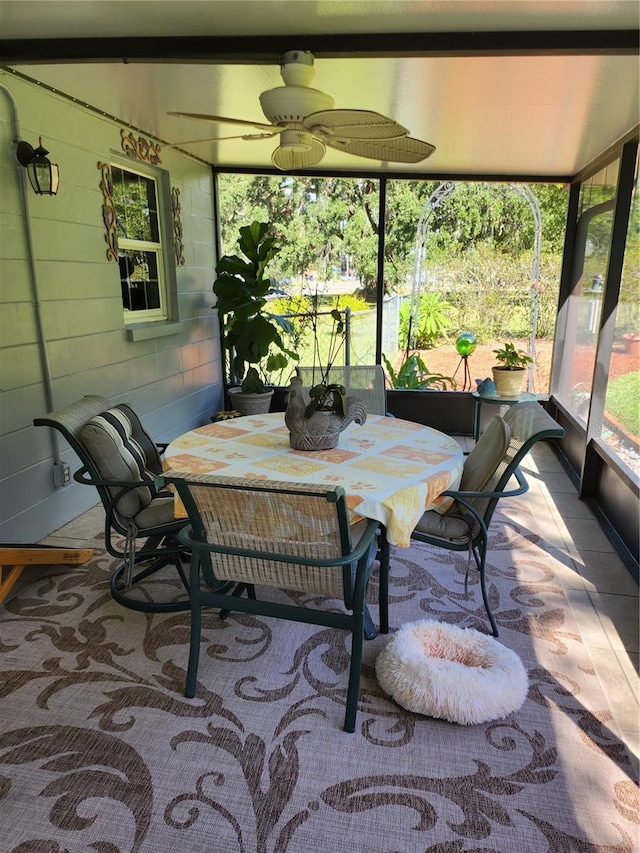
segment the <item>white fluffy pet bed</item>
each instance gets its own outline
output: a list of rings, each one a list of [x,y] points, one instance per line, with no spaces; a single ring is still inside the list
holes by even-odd
[[[470,628],[465,629],[432,620],[422,620],[403,625],[380,653],[376,661],[377,678],[381,688],[406,710],[467,725],[504,717],[520,708],[526,698],[528,686],[527,674],[518,655],[492,637]]]

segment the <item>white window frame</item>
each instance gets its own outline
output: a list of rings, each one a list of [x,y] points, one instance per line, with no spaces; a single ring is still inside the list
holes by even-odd
[[[116,168],[142,177],[153,182],[156,196],[159,242],[137,240],[118,236],[118,248],[122,250],[138,250],[155,254],[158,279],[159,307],[153,309],[131,310],[123,306],[123,314],[125,326],[166,322],[170,319],[171,307],[170,289],[172,281],[175,291],[175,275],[166,260],[172,254],[166,235],[171,233],[166,216],[168,178],[163,171],[153,167],[113,158],[110,164],[112,170]]]

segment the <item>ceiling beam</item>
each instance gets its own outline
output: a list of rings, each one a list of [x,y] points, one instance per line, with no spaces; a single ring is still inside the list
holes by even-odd
[[[410,33],[268,36],[217,36],[20,39],[0,40],[0,65],[27,64],[105,62],[180,62],[218,64],[278,64],[282,54],[291,49],[310,50],[317,58],[450,57],[489,56],[616,55],[639,55],[640,35],[639,30],[589,30],[585,31],[569,31]]]
[[[355,178],[399,180],[413,181],[511,183],[549,183],[569,185],[574,176],[565,174],[497,173],[459,172],[454,173],[437,171],[431,172],[401,172],[390,169],[371,169],[361,168],[323,169],[319,167],[311,167],[293,172],[287,172],[271,167],[257,167],[210,164],[214,173],[231,174],[247,174],[277,176],[289,176],[299,178]]]

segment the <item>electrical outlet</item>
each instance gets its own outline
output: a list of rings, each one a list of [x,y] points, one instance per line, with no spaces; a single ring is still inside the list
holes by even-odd
[[[59,488],[69,485],[71,481],[71,470],[69,464],[65,462],[54,462],[53,475],[54,485]]]

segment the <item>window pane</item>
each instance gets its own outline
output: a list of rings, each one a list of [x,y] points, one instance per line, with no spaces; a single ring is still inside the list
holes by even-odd
[[[383,311],[383,350],[397,374],[407,354],[418,352],[430,373],[454,378],[457,389],[476,389],[476,379],[491,378],[496,350],[511,340],[519,351],[533,355],[536,361],[531,371],[531,391],[548,392],[552,343],[557,311],[557,298],[568,193],[560,185],[539,185],[391,180],[387,185],[385,264],[385,286],[388,294]],[[476,337],[476,348],[469,354],[464,348],[465,338],[459,343],[468,360],[464,362],[456,346],[459,335],[466,332]],[[413,374],[396,381],[408,384],[418,377]],[[435,387],[443,383],[435,378]]]
[[[568,376],[569,399],[564,399],[582,422],[586,424],[589,408],[596,355],[596,348],[602,308],[603,288],[612,224],[612,211],[607,211],[589,220],[583,261],[584,271],[578,286],[572,297],[575,302],[575,325],[573,339],[571,366]]]
[[[118,237],[149,242],[159,242],[158,210],[155,183],[153,179],[125,170],[116,166],[112,166],[112,173],[114,189],[114,197],[118,220]]]
[[[615,450],[621,459],[640,477],[640,450],[639,446],[640,426],[640,313],[640,207],[636,167],[636,187],[632,202],[625,249],[625,257],[616,316],[614,348],[611,357],[605,405],[604,423],[601,428],[601,437]]]
[[[123,302],[124,308],[130,311],[144,311],[161,308],[161,303],[158,276],[158,264],[157,253],[153,251],[127,250],[121,250],[119,259]]]
[[[114,203],[116,208],[120,275],[122,298],[126,322],[139,322],[160,320],[166,318],[162,258],[161,233],[159,220],[158,187],[154,177],[144,175],[117,164],[111,164]],[[135,319],[130,315],[135,311]]]
[[[378,181],[366,179],[319,178],[280,176],[218,175],[220,209],[223,254],[238,254],[238,229],[256,220],[270,223],[280,251],[269,264],[268,273],[274,285],[283,291],[269,303],[274,313],[299,314],[294,320],[296,335],[286,345],[299,354],[301,365],[326,367],[327,360],[337,365],[375,363],[376,323],[375,299],[376,295],[379,189]],[[288,384],[294,364],[280,376],[273,374],[267,378],[275,384]],[[330,313],[335,308],[341,313],[342,333],[336,334],[337,323]]]
[[[547,392],[568,193],[560,185],[460,184],[443,194],[426,231],[423,283],[415,349],[421,350],[431,371],[451,375],[458,369],[457,382],[461,388],[463,372],[454,342],[461,331],[475,332],[480,344],[470,363],[473,379],[490,375],[495,359],[492,349],[514,339],[519,350],[528,351],[536,328],[534,383],[535,391]],[[238,228],[256,219],[271,223],[281,251],[270,266],[270,276],[299,298],[318,297],[320,307],[351,308],[349,352],[351,364],[375,362],[379,186],[378,181],[352,178],[329,179],[236,175],[218,175],[224,255],[237,252]],[[382,328],[382,350],[397,369],[405,350],[416,256],[416,234],[429,196],[450,185],[437,181],[389,180],[385,218],[384,298]],[[304,365],[314,356],[302,337],[296,345]],[[537,212],[539,207],[542,220],[541,258]]]
[[[557,396],[572,412],[582,424],[586,426],[590,406],[598,336],[613,220],[613,211],[619,167],[619,161],[615,161],[590,179],[581,189],[579,204],[580,217],[578,221],[572,291],[567,304],[564,352],[572,356],[565,358],[560,368],[560,379]]]

